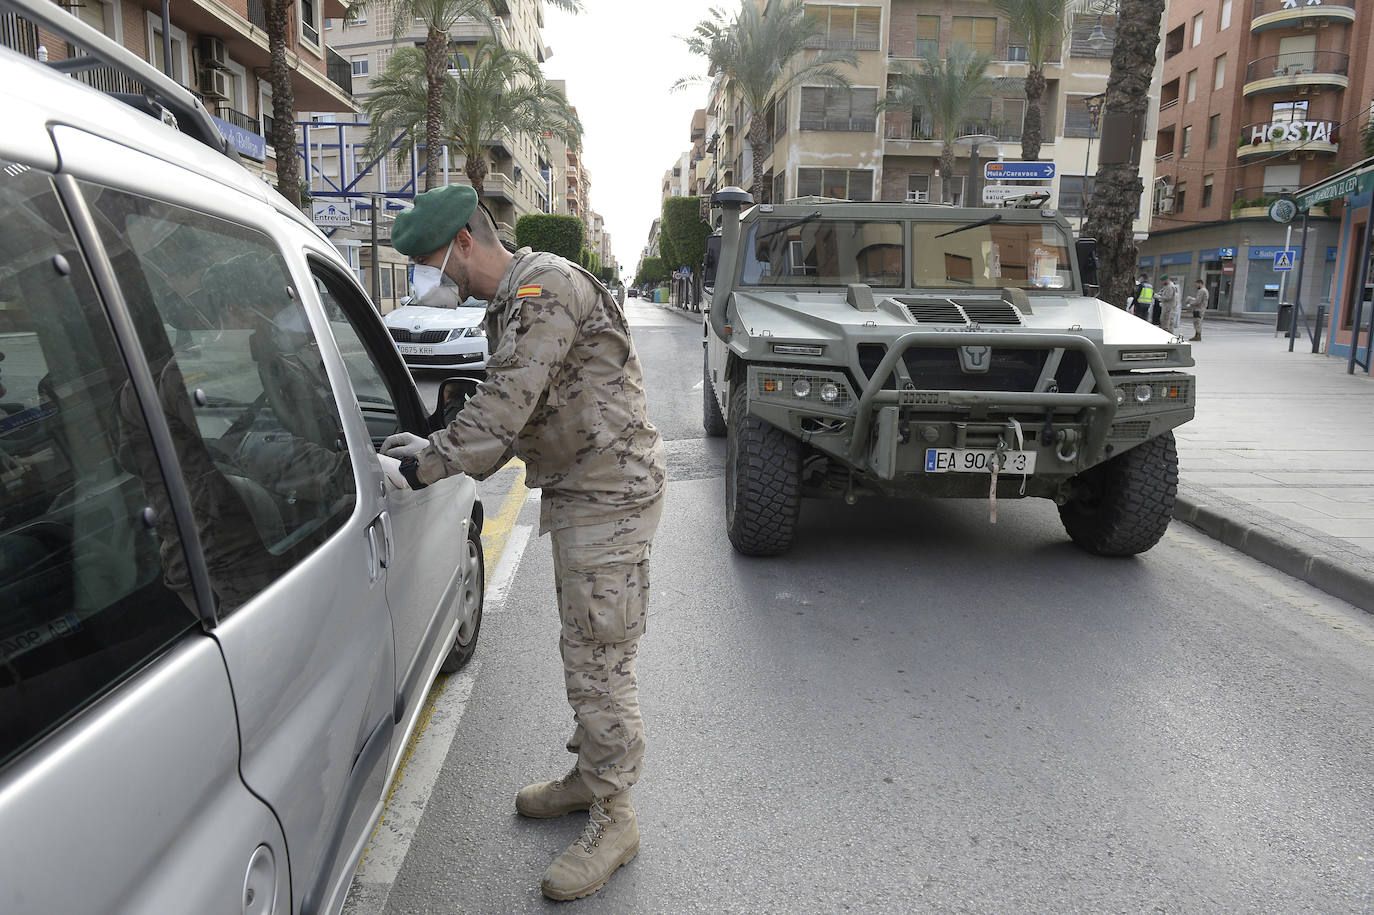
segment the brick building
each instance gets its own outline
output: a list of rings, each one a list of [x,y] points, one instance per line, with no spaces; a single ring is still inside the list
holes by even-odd
[[[1162,50],[1164,56],[1150,238],[1141,247],[1141,268],[1155,277],[1166,274],[1207,282],[1214,311],[1236,315],[1273,315],[1281,301],[1296,297],[1291,278],[1274,270],[1274,251],[1284,246],[1288,228],[1269,219],[1269,204],[1363,157],[1362,133],[1374,87],[1368,51],[1372,18],[1352,0],[1171,0]],[[1331,303],[1337,274],[1338,222],[1332,218],[1335,204],[1311,210],[1302,295],[1308,304]],[[1295,226],[1292,248],[1299,247]]]

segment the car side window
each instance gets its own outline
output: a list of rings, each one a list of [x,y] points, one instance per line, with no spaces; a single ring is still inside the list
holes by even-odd
[[[0,767],[200,626],[184,553],[170,510],[157,460],[150,450],[144,416],[107,320],[47,173],[0,159],[0,324],[0,632]]]
[[[311,261],[312,275],[334,338],[348,371],[351,385],[358,401],[374,446],[379,446],[386,437],[404,429],[398,405],[399,398],[393,392],[384,374],[349,316],[345,303],[373,310],[342,277],[317,262]]]
[[[341,528],[354,509],[356,486],[338,412],[317,343],[283,257],[269,237],[243,226],[156,200],[87,183],[82,187],[126,298],[170,425],[180,466],[192,498],[194,514],[220,617],[242,605]]]

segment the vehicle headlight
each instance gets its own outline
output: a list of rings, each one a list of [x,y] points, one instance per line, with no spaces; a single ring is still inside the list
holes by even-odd
[[[793,392],[796,397],[801,398],[808,397],[811,392],[811,386],[810,381],[804,378],[797,378],[793,384]]]
[[[1147,384],[1141,384],[1136,386],[1134,394],[1136,401],[1142,404],[1149,402],[1153,395],[1153,390],[1151,386]]]
[[[486,337],[485,327],[480,324],[479,325],[475,325],[467,329],[467,336],[472,337]]]
[[[820,392],[820,397],[824,402],[831,403],[838,399],[839,393],[838,386],[832,382],[825,382],[821,385]]]
[[[1125,389],[1117,387],[1116,390],[1116,402],[1118,406],[1124,405],[1127,395]]]
[[[464,328],[451,329],[444,342],[448,342],[456,340],[464,336],[465,330]]]

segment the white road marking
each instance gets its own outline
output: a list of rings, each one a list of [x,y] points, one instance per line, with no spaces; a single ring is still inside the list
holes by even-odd
[[[701,391],[704,386],[704,381],[699,381],[690,389],[693,391]]]
[[[512,529],[497,566],[488,584],[485,599],[483,615],[492,614],[500,610],[534,527],[528,524],[517,524]]]

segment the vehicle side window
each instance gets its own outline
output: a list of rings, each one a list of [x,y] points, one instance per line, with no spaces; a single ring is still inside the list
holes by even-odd
[[[139,452],[149,439],[142,412],[111,330],[47,174],[0,159],[0,323],[0,631],[0,767],[199,626],[182,547],[167,504],[160,468],[152,454]],[[145,508],[157,510],[155,527],[145,523]]]
[[[347,281],[318,263],[311,261],[312,275],[334,338],[347,368],[351,384],[359,403],[372,441],[377,447],[388,436],[404,429],[398,406],[399,398],[392,392],[384,374],[348,315],[343,303],[351,301],[355,308],[360,306],[372,311],[372,306],[364,301],[358,302],[358,294]]]
[[[355,481],[338,413],[316,341],[282,255],[268,237],[242,226],[155,200],[90,184],[82,185],[131,312],[170,424],[181,471],[190,490],[197,527],[221,617],[246,602],[341,528],[355,506]]]

